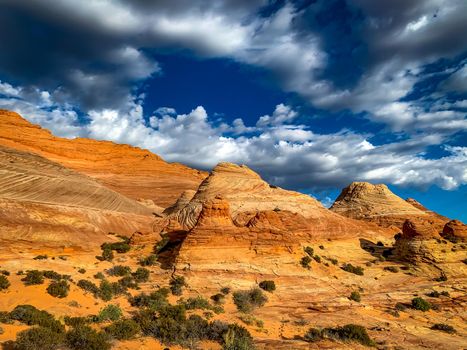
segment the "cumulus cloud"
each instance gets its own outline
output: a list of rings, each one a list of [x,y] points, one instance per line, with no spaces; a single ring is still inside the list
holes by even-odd
[[[344,186],[355,180],[387,183],[396,185],[422,187],[435,184],[444,189],[453,189],[467,183],[467,147],[444,146],[447,156],[437,159],[428,159],[425,155],[426,147],[442,144],[445,138],[443,134],[423,134],[400,141],[377,145],[370,142],[371,135],[364,135],[348,130],[328,134],[316,133],[306,126],[290,124],[299,113],[286,104],[278,104],[270,116],[258,118],[258,125],[251,134],[232,135],[232,131],[238,128],[246,128],[242,120],[238,119],[231,125],[210,117],[204,107],[198,106],[188,113],[181,114],[169,107],[158,108],[149,119],[145,119],[141,100],[135,99],[126,106],[126,112],[114,109],[91,110],[87,115],[88,123],[80,123],[76,112],[68,106],[51,104],[45,91],[38,90],[21,95],[24,88],[0,84],[1,89],[20,96],[16,98],[0,98],[0,104],[18,112],[33,122],[49,128],[59,136],[72,137],[81,136],[130,144],[151,150],[169,161],[181,162],[197,168],[210,169],[222,160],[247,164],[268,180],[278,185],[299,190],[315,190]],[[430,119],[427,124],[434,123]]]

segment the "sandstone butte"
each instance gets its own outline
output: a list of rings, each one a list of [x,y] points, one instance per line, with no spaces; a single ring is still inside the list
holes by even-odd
[[[393,231],[378,227],[377,225],[347,218],[332,212],[311,196],[273,186],[264,181],[258,174],[244,165],[237,165],[230,163],[219,163],[201,184],[195,193],[184,193],[175,204],[166,210],[167,216],[160,229],[160,234],[166,234],[181,245],[176,250],[175,260],[194,266],[198,263],[225,264],[227,260],[241,262],[253,262],[258,265],[258,255],[292,256],[293,252],[301,252],[301,243],[319,239],[331,239],[380,234],[393,235]]]
[[[421,218],[428,221],[435,226],[438,231],[441,231],[444,225],[449,219],[429,210],[413,199],[404,200],[391,192],[387,186],[383,184],[372,184],[365,182],[354,182],[344,188],[331,207],[331,211],[350,218],[376,223],[381,226],[386,227],[394,226],[401,229],[406,219],[414,219]]]
[[[167,163],[160,157],[149,151],[123,144],[118,144],[107,141],[99,141],[83,138],[67,139],[53,136],[49,131],[29,122],[16,113],[0,109],[0,145],[31,152],[41,155],[66,167],[87,175],[96,179],[107,187],[116,191],[130,198],[152,200],[158,206],[166,207],[174,202],[184,190],[195,190],[206,175],[205,173],[177,163]]]

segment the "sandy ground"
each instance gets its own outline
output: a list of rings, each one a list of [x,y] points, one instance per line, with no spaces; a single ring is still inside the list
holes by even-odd
[[[185,275],[189,286],[182,297],[201,295],[208,298],[227,285],[233,290],[246,289],[256,285],[259,281],[270,279],[275,281],[277,289],[274,293],[266,293],[269,299],[266,305],[252,312],[255,318],[264,322],[264,327],[243,324],[230,296],[226,298],[225,312],[213,318],[244,325],[252,334],[259,349],[360,349],[359,345],[323,341],[311,344],[298,339],[311,327],[324,327],[355,323],[365,326],[380,349],[467,349],[467,268],[461,261],[466,255],[466,250],[457,250],[454,262],[414,267],[394,273],[383,269],[387,266],[403,266],[399,263],[379,260],[361,248],[358,238],[339,241],[309,243],[322,259],[322,263],[312,262],[310,271],[303,268],[299,265],[300,255],[295,256],[296,263],[289,265],[287,274],[280,275],[272,267],[269,273],[259,273],[232,266],[221,266],[217,269],[182,271],[176,272]],[[95,314],[107,304],[118,304],[127,312],[132,310],[125,298],[117,298],[108,303],[98,300],[72,284],[69,296],[63,299],[54,298],[46,293],[47,282],[38,286],[24,286],[16,272],[29,269],[52,270],[63,274],[70,274],[75,282],[83,278],[97,282],[93,277],[97,272],[101,272],[115,264],[127,265],[135,269],[139,258],[150,253],[151,247],[136,248],[126,254],[118,254],[113,263],[96,261],[95,256],[100,252],[76,254],[62,261],[54,251],[48,251],[49,260],[32,260],[36,253],[23,249],[19,251],[10,250],[0,257],[0,269],[10,271],[10,289],[0,293],[0,311],[9,311],[19,304],[30,304],[50,312],[60,319],[67,315],[79,316]],[[143,292],[167,286],[172,272],[156,266],[150,268],[152,272],[150,281],[141,285]],[[414,296],[423,296],[439,309],[423,312],[410,309],[394,314],[396,302],[409,303]],[[145,337],[129,341],[114,343],[114,349],[165,349],[157,340]],[[0,337],[0,343],[14,339],[18,332],[28,327],[20,324],[1,325],[5,332]],[[339,269],[341,263],[351,263],[365,268],[364,276],[358,276]],[[457,329],[455,335],[429,329],[434,323],[446,323]],[[424,295],[434,290],[450,292],[450,297],[431,298]],[[348,296],[355,290],[361,290],[362,299],[360,303],[349,300]],[[446,272],[449,280],[442,282],[432,280],[439,275],[439,268]],[[325,266],[326,257],[339,259],[339,266]],[[211,343],[202,343],[200,349],[220,349],[219,345]],[[393,244],[390,240],[382,238],[386,246]],[[78,272],[79,267],[87,270],[84,274]],[[446,249],[450,250],[452,244],[448,243]],[[170,346],[171,350],[182,348]],[[172,302],[176,302],[176,297],[171,297]],[[135,294],[141,291],[130,291]]]

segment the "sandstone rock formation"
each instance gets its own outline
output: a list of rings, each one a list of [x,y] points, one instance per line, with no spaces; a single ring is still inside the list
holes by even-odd
[[[173,203],[184,190],[195,190],[207,174],[176,163],[167,163],[158,156],[146,150],[126,145],[105,141],[98,141],[84,138],[66,139],[53,136],[50,132],[30,123],[14,112],[0,110],[0,145],[22,150],[33,152],[67,167],[97,179],[106,186],[130,198],[136,199],[140,198],[153,200],[155,204],[165,207]]]
[[[442,232],[442,236],[447,239],[452,240],[467,240],[467,225],[463,224],[461,221],[457,220],[452,220],[445,224]]]
[[[234,222],[241,213],[243,222],[238,224],[246,224],[258,211],[275,210],[285,210],[300,214],[305,217],[316,219],[328,216],[335,216],[326,209],[315,199],[307,195],[282,189],[268,184],[256,173],[244,165],[238,165],[230,163],[220,163],[214,168],[209,176],[202,182],[193,198],[181,210],[172,212],[184,229],[192,229],[196,223],[204,202],[213,199],[219,195],[229,202],[232,218]]]
[[[151,230],[154,219],[151,209],[139,203],[105,187],[92,179],[35,154],[0,146],[0,238],[4,245],[8,240],[15,244],[19,241],[32,242],[41,246],[74,246],[78,248],[94,247],[103,242],[108,232],[116,232],[128,235],[141,228]]]
[[[396,238],[396,242],[394,248],[394,254],[398,259],[416,263],[428,261],[436,261],[437,244],[435,240],[441,238],[433,225],[425,219],[409,219],[404,222],[401,235]]]
[[[440,215],[430,211],[414,200],[405,201],[391,192],[387,186],[383,184],[374,185],[366,182],[354,182],[345,188],[344,188],[330,209],[334,212],[347,217],[376,223],[384,227],[394,226],[401,228],[406,219],[417,218],[422,218],[429,221],[440,231],[447,219]]]

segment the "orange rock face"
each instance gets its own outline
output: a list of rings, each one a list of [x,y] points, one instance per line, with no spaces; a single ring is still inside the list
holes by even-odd
[[[411,219],[405,221],[403,225],[403,229],[402,234],[403,238],[412,239],[428,239],[439,238],[439,235],[435,228],[431,223],[426,220],[420,219]]]
[[[467,240],[467,225],[463,224],[461,221],[457,220],[451,220],[444,226],[443,231],[442,233],[443,237],[450,239],[456,239]]]
[[[344,188],[330,209],[334,212],[350,218],[372,222],[384,227],[394,226],[401,229],[406,219],[414,219],[421,218],[429,221],[440,231],[444,224],[449,219],[430,211],[414,200],[410,199],[406,201],[392,193],[386,185],[382,184],[375,185],[365,182],[354,182],[347,187]]]
[[[207,174],[176,163],[168,163],[149,151],[127,145],[117,144],[110,142],[78,138],[70,140],[53,136],[50,132],[30,123],[14,112],[0,110],[0,145],[33,152],[67,167],[97,179],[107,187],[133,199],[152,199],[156,205],[166,207],[174,202],[184,190],[196,189]]]

